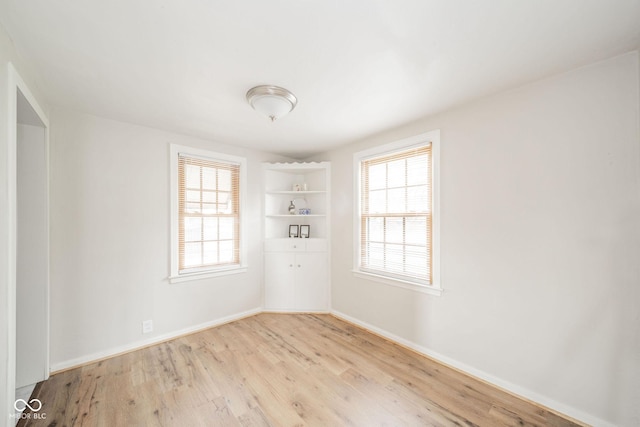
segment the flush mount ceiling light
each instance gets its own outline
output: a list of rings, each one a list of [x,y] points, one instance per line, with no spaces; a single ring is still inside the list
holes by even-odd
[[[257,111],[267,116],[273,121],[287,114],[293,110],[297,103],[296,97],[288,90],[277,86],[265,85],[254,87],[247,92],[246,97],[249,104]]]

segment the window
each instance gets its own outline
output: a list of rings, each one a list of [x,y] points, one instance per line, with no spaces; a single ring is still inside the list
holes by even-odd
[[[171,149],[172,165],[172,262],[171,282],[175,282],[183,280],[236,272],[243,269],[242,236],[242,214],[244,159],[238,157],[173,145]]]
[[[439,132],[435,131],[427,134],[394,143],[356,154],[356,170],[358,174],[357,238],[358,254],[355,271],[369,278],[376,278],[391,284],[425,290],[436,290],[439,294],[437,232],[436,185],[435,164],[437,160]]]

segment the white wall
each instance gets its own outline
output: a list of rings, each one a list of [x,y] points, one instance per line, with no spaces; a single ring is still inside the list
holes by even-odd
[[[640,173],[638,56],[635,52],[479,101],[319,156],[333,161],[332,300],[333,310],[540,402],[597,425],[638,425],[640,394],[639,296],[640,276]],[[356,278],[351,274],[354,245],[343,237],[352,235],[353,189],[342,184],[352,181],[352,155],[356,151],[435,129],[441,129],[441,235],[443,296],[435,297]]]
[[[51,356],[52,371],[138,346],[186,330],[260,309],[262,303],[262,275],[261,162],[278,158],[253,151],[67,111],[56,108],[51,117]],[[247,157],[248,161],[247,223],[248,273],[176,284],[168,284],[170,254],[169,213],[169,143],[191,146]],[[153,333],[142,335],[141,323],[150,318],[154,323]]]

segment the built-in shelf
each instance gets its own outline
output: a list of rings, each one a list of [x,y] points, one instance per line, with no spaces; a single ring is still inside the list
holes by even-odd
[[[327,192],[325,191],[267,191],[266,194],[283,195],[296,195],[315,194],[324,194]]]
[[[310,237],[319,238],[327,238],[329,234],[329,196],[330,164],[326,162],[313,162],[311,163],[286,163],[264,164],[264,239],[289,238],[289,225],[304,225],[310,227]],[[289,208],[292,202],[295,207],[295,214],[289,214]],[[310,209],[309,215],[300,214],[300,209]],[[295,190],[299,188],[305,190]]]
[[[288,214],[279,214],[275,215],[266,215],[266,217],[271,218],[295,218],[316,217],[326,217],[326,215],[324,214],[314,214],[302,215],[298,214],[294,215]]]
[[[267,310],[280,311],[327,311],[329,306],[330,279],[329,274],[329,239],[330,166],[329,162],[312,163],[281,163],[264,165],[264,274],[265,296],[264,305]],[[309,233],[309,238],[289,237],[298,227]],[[310,209],[310,215],[299,214],[299,209]],[[289,214],[289,205],[294,204],[296,214]],[[307,190],[296,191],[296,187]]]

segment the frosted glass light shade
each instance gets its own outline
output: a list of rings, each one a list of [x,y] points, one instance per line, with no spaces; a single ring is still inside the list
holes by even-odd
[[[252,107],[257,111],[267,116],[273,121],[287,114],[294,109],[297,103],[296,97],[290,92],[283,88],[275,86],[258,86],[249,90],[246,95],[247,100]]]

